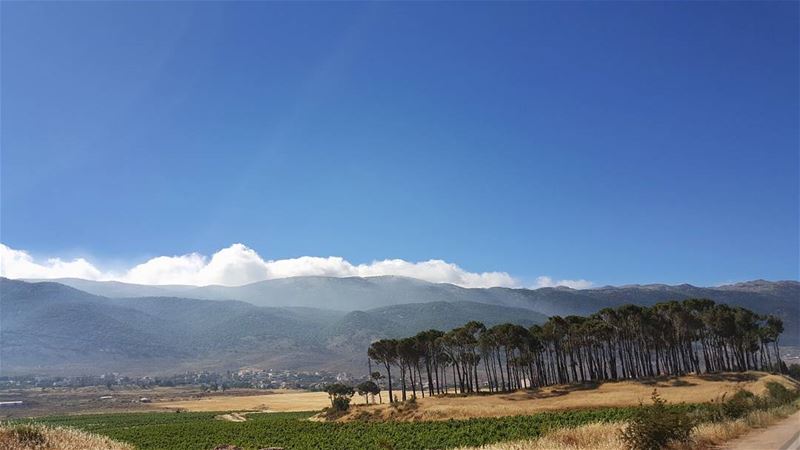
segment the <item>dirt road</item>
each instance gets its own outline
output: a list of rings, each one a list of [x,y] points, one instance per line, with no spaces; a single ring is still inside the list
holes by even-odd
[[[800,412],[797,412],[777,424],[767,428],[750,433],[743,437],[730,442],[725,446],[723,450],[800,450]]]

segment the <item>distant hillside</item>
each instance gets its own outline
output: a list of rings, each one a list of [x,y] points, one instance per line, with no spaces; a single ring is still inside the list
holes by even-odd
[[[364,311],[352,311],[322,331],[327,347],[338,350],[345,354],[363,352],[372,341],[382,337],[403,337],[410,336],[420,331],[430,329],[449,330],[473,320],[478,320],[489,326],[501,323],[511,322],[526,326],[542,323],[548,320],[546,316],[527,309],[506,307],[472,302],[430,302],[395,305]]]
[[[145,286],[121,283],[65,279],[60,282],[94,294],[113,297],[162,295],[208,299],[227,299],[245,301],[259,306],[282,307],[288,306],[333,309],[343,311],[365,310],[398,304],[440,302],[472,302],[527,309],[546,315],[587,315],[603,308],[629,304],[651,305],[662,301],[692,298],[708,298],[718,302],[747,308],[762,314],[776,314],[784,320],[786,330],[782,339],[786,344],[800,344],[800,281],[769,281],[759,280],[710,288],[693,286],[686,284],[672,286],[663,284],[637,285],[580,290],[566,288],[514,289],[503,288],[469,289],[447,284],[435,284],[409,278],[388,276],[363,278],[299,277],[264,281],[238,287],[209,286],[203,287],[181,286]]]
[[[177,285],[148,286],[108,281],[93,281],[77,279],[48,280],[64,284],[97,295],[112,297],[172,296],[198,299],[246,301],[258,306],[289,306],[334,309],[344,311],[362,310],[391,305],[432,301],[480,301],[484,299],[483,290],[470,290],[447,284],[436,284],[405,277],[385,276],[362,278],[302,277],[268,280],[237,287],[219,286],[205,286],[201,287]]]
[[[483,320],[488,324],[511,321],[526,325],[543,321],[545,317],[532,311],[469,302],[406,304],[350,313],[302,307],[259,307],[246,302],[203,300],[169,297],[110,298],[91,294],[54,282],[31,283],[0,278],[0,374],[27,373],[73,374],[119,371],[133,374],[172,373],[188,369],[237,369],[243,366],[256,365],[275,368],[351,370],[364,364],[366,346],[374,339],[405,335],[433,327],[448,329],[473,319]]]

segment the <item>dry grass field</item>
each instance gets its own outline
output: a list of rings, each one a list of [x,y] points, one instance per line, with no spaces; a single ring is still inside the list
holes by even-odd
[[[502,442],[480,447],[464,447],[455,450],[618,450],[624,448],[624,444],[619,437],[623,424],[593,423],[587,425],[571,428],[558,429],[537,439],[520,441]]]
[[[368,418],[374,420],[433,420],[460,419],[476,417],[495,417],[532,414],[545,411],[569,409],[634,406],[642,402],[647,403],[654,388],[658,389],[659,394],[670,403],[696,403],[710,401],[726,393],[731,395],[741,388],[760,395],[766,390],[765,385],[768,381],[775,381],[793,388],[800,387],[798,383],[785,377],[756,372],[738,374],[689,376],[651,380],[614,382],[586,385],[553,386],[538,390],[522,391],[506,394],[461,397],[457,396],[426,398],[418,398],[416,408],[391,408],[387,405],[357,406],[339,420],[347,421]]]
[[[212,396],[187,400],[167,400],[150,403],[150,408],[167,409],[174,410],[178,409],[193,412],[242,411],[283,412],[317,411],[331,405],[328,395],[324,392],[316,392],[297,390],[272,390],[266,392],[262,391],[256,395],[240,395],[234,394]],[[357,395],[353,397],[352,404],[359,405],[364,403],[364,398]],[[384,391],[381,395],[385,402],[388,398],[388,392]],[[378,401],[377,395],[374,401]]]
[[[135,450],[132,445],[117,442],[105,437],[70,428],[60,427],[51,427],[39,425],[24,425],[12,426],[0,425],[0,450],[84,450],[88,449],[119,450]]]
[[[737,389],[746,389],[761,395],[766,381],[777,381],[786,385],[797,384],[783,377],[755,372],[742,374],[709,375],[585,385],[555,386],[533,391],[520,391],[515,393],[464,397],[454,396],[418,399],[416,408],[392,409],[387,404],[366,406],[362,397],[354,396],[352,411],[340,420],[350,420],[366,414],[377,420],[389,419],[402,420],[444,420],[450,418],[493,417],[530,414],[553,410],[637,405],[641,401],[648,401],[653,388],[657,388],[662,396],[671,403],[709,401],[727,392],[732,395]],[[0,411],[0,418],[25,417],[44,415],[98,412],[126,412],[131,411],[180,410],[201,412],[218,411],[256,411],[287,412],[320,410],[330,405],[327,393],[290,390],[237,390],[210,393],[194,388],[168,388],[117,390],[110,392],[101,388],[83,388],[79,389],[64,389],[32,390],[4,393],[4,398],[25,400],[26,407]],[[139,397],[149,397],[153,403],[139,403]],[[388,398],[388,392],[382,392],[384,403]],[[101,400],[100,397],[109,395],[114,398]]]
[[[319,410],[331,404],[325,392],[314,392],[291,390],[275,390],[265,394],[244,396],[238,395],[231,395],[207,397],[197,399],[170,401],[162,401],[151,403],[151,407],[161,409],[177,409],[195,412],[230,411],[257,411],[280,412],[294,412]]]
[[[367,414],[378,420],[445,420],[450,418],[493,417],[532,414],[544,411],[637,405],[641,402],[648,402],[653,389],[657,388],[661,396],[671,403],[693,403],[709,401],[726,393],[730,395],[743,388],[757,394],[763,394],[767,381],[776,381],[788,386],[799,387],[797,383],[785,377],[754,372],[740,374],[707,375],[583,385],[554,386],[532,391],[521,391],[505,394],[462,397],[451,395],[446,397],[418,398],[416,408],[394,409],[385,404],[365,406],[362,397],[354,396],[351,412],[339,420],[354,420]],[[327,393],[289,390],[275,390],[265,394],[253,395],[225,394],[192,399],[154,401],[148,408],[203,412],[218,411],[256,411],[287,412],[319,410],[330,405]],[[388,399],[388,393],[384,392],[382,396],[384,400]]]

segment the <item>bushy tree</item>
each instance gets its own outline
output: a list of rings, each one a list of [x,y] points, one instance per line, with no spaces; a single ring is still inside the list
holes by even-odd
[[[378,386],[378,392],[377,394],[379,398],[379,402],[382,403],[382,396],[381,392],[382,386],[381,380],[385,378],[380,372],[376,371],[370,374],[370,377],[373,382]]]
[[[371,381],[365,381],[356,386],[356,390],[360,396],[365,397],[365,402],[369,405],[369,397],[370,395],[374,396],[380,394],[380,388],[375,382]]]
[[[368,355],[371,359],[382,363],[386,369],[387,373],[386,377],[388,382],[389,398],[390,404],[393,400],[393,393],[391,368],[398,361],[397,345],[397,341],[393,339],[382,339],[371,344],[368,350]]]
[[[788,368],[788,375],[796,380],[800,381],[800,364],[792,363],[794,364],[789,365]]]
[[[355,392],[352,386],[339,383],[334,383],[325,387],[325,392],[328,394],[331,401],[331,406],[334,410],[341,411],[346,411],[349,407],[350,400]]]
[[[669,442],[685,442],[689,440],[691,431],[694,425],[693,421],[686,412],[672,409],[666,407],[666,401],[659,396],[655,389],[651,397],[653,404],[639,409],[635,416],[621,433],[621,438],[629,450],[659,450],[665,447]]]

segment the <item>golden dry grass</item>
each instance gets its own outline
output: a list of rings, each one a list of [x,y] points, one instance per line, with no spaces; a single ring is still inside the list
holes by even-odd
[[[296,390],[274,390],[262,395],[226,395],[187,400],[174,400],[153,402],[149,406],[160,409],[178,409],[195,412],[240,411],[284,412],[317,411],[331,405],[328,395],[324,392],[316,392]],[[352,404],[363,404],[364,398],[357,395],[353,398]],[[382,396],[384,401],[388,401],[388,392],[383,391]]]
[[[627,381],[588,386],[555,386],[535,391],[520,391],[515,393],[464,397],[449,397],[418,398],[417,407],[399,411],[390,407],[386,404],[365,406],[361,397],[354,397],[352,411],[341,420],[351,420],[369,415],[376,420],[445,420],[450,418],[491,417],[532,414],[543,411],[637,405],[641,402],[647,403],[653,388],[657,388],[661,396],[671,403],[698,403],[712,400],[726,392],[730,395],[740,389],[746,389],[759,395],[766,391],[765,384],[769,381],[776,381],[789,387],[797,387],[797,383],[785,377],[754,372],[743,374],[731,374],[715,376],[689,376],[643,382]],[[287,412],[320,410],[330,405],[327,393],[290,390],[276,390],[264,395],[224,395],[188,400],[161,401],[152,403],[150,407],[162,409],[180,409],[190,411],[254,411]],[[387,402],[388,393],[383,392],[382,397]]]
[[[345,416],[339,420],[354,420],[368,418],[375,420],[433,420],[462,419],[476,417],[496,417],[533,414],[544,411],[571,409],[631,406],[648,402],[653,389],[657,388],[660,396],[670,403],[698,403],[713,400],[726,392],[730,395],[743,388],[759,395],[765,393],[767,381],[775,381],[792,388],[798,388],[798,383],[785,377],[756,372],[743,373],[708,376],[688,376],[658,380],[613,382],[584,386],[554,386],[535,391],[521,391],[505,394],[459,397],[455,396],[426,398],[418,398],[416,408],[399,411],[386,405],[356,406]]]
[[[754,429],[766,428],[788,417],[797,411],[798,407],[796,403],[764,411],[754,411],[742,418],[735,420],[712,423],[704,423],[699,425],[693,430],[691,443],[672,446],[670,450],[703,450],[719,448],[721,444],[728,442],[746,434]]]
[[[465,447],[457,450],[618,450],[626,447],[620,439],[620,434],[625,424],[594,423],[572,428],[559,429],[537,439],[497,443],[479,447]],[[788,405],[766,411],[755,411],[738,420],[701,424],[694,429],[690,443],[669,446],[669,450],[706,450],[717,449],[721,445],[739,437],[757,428],[765,428],[787,418],[799,408],[795,405]]]
[[[573,428],[559,429],[537,439],[492,444],[476,448],[462,448],[457,450],[580,450],[618,450],[625,447],[619,438],[622,425],[618,424],[598,423],[593,423]]]
[[[215,411],[257,411],[280,412],[290,412],[319,410],[331,404],[325,392],[313,392],[293,390],[276,390],[264,395],[232,396],[217,396],[191,400],[155,402],[150,405],[157,408],[180,409],[190,411],[206,412]]]
[[[0,450],[85,450],[89,449],[104,450],[134,450],[133,446],[115,441],[105,437],[66,427],[51,427],[40,425],[0,425]]]

